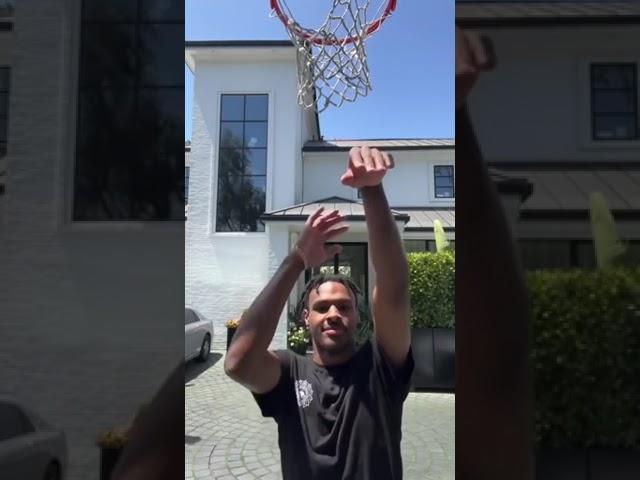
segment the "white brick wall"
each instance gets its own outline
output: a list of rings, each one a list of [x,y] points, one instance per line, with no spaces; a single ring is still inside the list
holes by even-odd
[[[2,376],[0,389],[26,401],[46,419],[66,432],[70,446],[71,480],[97,480],[99,473],[99,451],[94,442],[100,430],[126,423],[141,403],[149,401],[161,382],[182,357],[183,313],[183,225],[163,226],[135,225],[125,228],[110,224],[81,229],[60,223],[68,212],[65,202],[68,176],[73,165],[72,142],[73,93],[68,82],[77,75],[71,68],[79,56],[74,42],[77,25],[73,22],[77,1],[24,0],[17,3],[15,20],[8,170],[5,221],[1,230],[0,263],[2,267],[0,357]]]
[[[286,254],[288,247],[288,235],[276,228],[263,233],[233,234],[215,234],[216,183],[219,100],[221,93],[268,93],[270,101],[267,186],[267,210],[292,205],[296,199],[296,178],[300,171],[302,114],[296,102],[296,84],[295,55],[291,54],[285,60],[281,53],[275,61],[269,62],[267,52],[258,59],[228,61],[207,60],[196,64],[195,70],[192,145],[190,157],[190,203],[186,232],[185,301],[214,322],[215,335],[212,345],[215,350],[224,350],[226,346],[225,322],[240,315],[267,283]],[[284,311],[273,344],[273,348],[284,348],[286,344],[286,315]]]

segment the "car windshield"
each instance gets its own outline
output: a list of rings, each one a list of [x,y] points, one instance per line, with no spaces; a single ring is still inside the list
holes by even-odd
[[[0,402],[0,441],[11,439],[22,435],[34,431],[33,426],[22,410],[17,405],[7,402]]]

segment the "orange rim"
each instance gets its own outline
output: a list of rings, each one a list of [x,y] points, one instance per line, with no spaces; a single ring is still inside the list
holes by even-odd
[[[358,40],[358,37],[350,37],[334,40],[323,38],[314,37],[306,32],[296,27],[292,28],[292,30],[297,36],[318,45],[341,45],[353,43]],[[367,28],[366,33],[367,36],[375,33],[386,19],[396,8],[397,0],[389,0],[384,13]],[[270,0],[271,8],[277,15],[281,21],[287,28],[291,19],[283,12],[279,0]]]

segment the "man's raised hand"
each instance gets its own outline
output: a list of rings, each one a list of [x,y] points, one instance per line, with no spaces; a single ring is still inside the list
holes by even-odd
[[[474,33],[465,31],[456,25],[456,61],[455,65],[456,81],[456,109],[460,108],[465,106],[469,94],[482,72],[486,72],[495,68],[496,64],[496,58],[493,45],[489,38],[485,36],[480,36]]]
[[[364,147],[353,147],[349,154],[349,159],[346,172],[342,175],[341,180],[342,184],[355,188],[371,187],[380,185],[384,176],[388,170],[394,167],[394,161],[391,155],[374,148]]]
[[[340,253],[342,249],[339,245],[327,246],[324,244],[329,240],[347,231],[348,225],[338,225],[344,221],[344,217],[336,210],[324,214],[324,207],[321,207],[310,215],[305,224],[304,229],[297,243],[296,248],[303,260],[306,268],[311,268],[319,266],[336,254]]]

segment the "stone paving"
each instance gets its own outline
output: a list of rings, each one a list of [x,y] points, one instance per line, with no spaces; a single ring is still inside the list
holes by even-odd
[[[185,480],[192,480],[277,480],[281,479],[280,456],[277,440],[277,428],[273,419],[262,417],[257,406],[250,393],[243,387],[233,382],[224,375],[222,353],[212,353],[211,358],[204,364],[192,363],[187,366],[185,382]],[[410,393],[404,407],[402,450],[405,480],[449,480],[454,478],[454,460],[455,396],[450,394]]]

